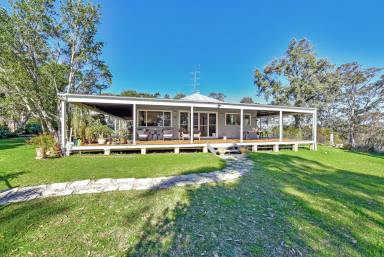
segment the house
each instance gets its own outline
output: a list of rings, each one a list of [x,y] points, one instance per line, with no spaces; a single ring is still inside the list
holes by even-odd
[[[254,151],[264,147],[271,147],[275,152],[284,146],[297,150],[300,145],[309,145],[311,149],[316,150],[316,109],[258,104],[244,104],[223,102],[196,92],[179,100],[171,99],[146,98],[100,95],[60,94],[61,106],[61,145],[67,148],[68,152],[85,151],[103,151],[108,155],[111,151],[134,150],[139,151],[144,154],[149,150],[171,149],[176,153],[184,149],[198,149],[206,152],[211,149],[234,147],[248,147]],[[117,121],[128,121],[132,124],[131,139],[127,144],[106,144],[72,145],[67,142],[71,138],[70,129],[66,127],[66,108],[67,104],[78,104],[115,118],[115,131]],[[293,129],[294,120],[301,116],[306,122],[304,128]]]

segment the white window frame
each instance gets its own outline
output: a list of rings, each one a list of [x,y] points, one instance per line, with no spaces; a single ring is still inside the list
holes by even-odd
[[[244,126],[251,126],[252,122],[252,117],[251,113],[244,113],[243,116],[243,122]],[[227,124],[227,115],[237,115],[241,116],[241,114],[239,113],[227,113],[226,111],[225,115],[224,120],[225,118],[225,126],[240,126],[240,123],[239,125]],[[249,116],[249,124],[245,124],[244,121],[245,116]]]
[[[209,130],[209,124],[210,126],[209,119],[209,114],[215,114],[216,116],[216,135],[215,137],[211,136],[207,136],[203,138],[218,138],[219,133],[219,129],[218,116],[219,116],[218,112],[210,111],[194,111],[193,114],[197,113],[200,115],[199,113],[207,113],[208,115],[208,122],[207,127]],[[182,112],[184,113],[188,113],[188,126],[190,130],[191,120],[191,116],[190,111],[184,110],[179,110],[178,121],[178,129],[180,129],[180,116]],[[200,117],[198,117],[198,123],[193,125],[200,127]]]
[[[137,121],[136,123],[137,127],[161,127],[165,128],[168,127],[172,128],[173,127],[172,118],[172,111],[170,110],[154,110],[141,109],[137,110]],[[161,112],[163,113],[163,117],[162,124],[161,126],[148,126],[147,123],[147,112]],[[141,112],[145,112],[145,126],[141,126],[139,123],[139,113]],[[170,113],[170,126],[164,126],[164,113],[166,113],[166,112]]]

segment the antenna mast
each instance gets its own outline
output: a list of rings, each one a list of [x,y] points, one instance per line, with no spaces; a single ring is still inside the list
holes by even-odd
[[[191,72],[192,77],[191,79],[193,83],[192,85],[193,87],[193,92],[196,93],[194,92],[199,92],[198,86],[199,88],[200,84],[200,65],[198,65],[196,69],[194,70],[196,71]]]

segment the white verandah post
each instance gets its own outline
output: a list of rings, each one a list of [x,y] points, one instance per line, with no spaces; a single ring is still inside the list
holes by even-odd
[[[133,104],[133,129],[132,131],[133,135],[132,139],[133,143],[133,145],[136,145],[136,122],[137,124],[136,119],[136,104]]]
[[[282,110],[280,110],[279,117],[279,141],[282,141],[283,139],[283,114]]]
[[[317,113],[316,109],[313,113],[313,129],[312,134],[313,146],[313,150],[317,151]]]
[[[245,110],[241,109],[240,112],[240,142],[243,142],[243,111]]]
[[[61,131],[61,145],[63,152],[66,146],[66,100],[62,100],[61,103],[61,115],[60,119]]]
[[[193,116],[194,107],[192,106],[191,105],[190,118],[190,141],[192,145],[193,141],[194,134],[193,130],[194,124],[193,125],[194,121]]]

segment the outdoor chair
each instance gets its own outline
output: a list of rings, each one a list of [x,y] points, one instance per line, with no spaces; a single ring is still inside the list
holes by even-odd
[[[200,131],[195,129],[193,132],[193,136],[194,140],[196,137],[199,141],[201,137],[201,132]]]
[[[173,130],[171,129],[163,129],[162,134],[163,141],[164,140],[168,139],[172,140],[173,138]]]
[[[137,131],[137,135],[139,140],[148,140],[150,135],[149,131],[146,129],[141,129]]]
[[[185,133],[185,131],[181,131],[180,133],[180,137],[182,140],[186,139],[190,139],[190,135],[187,130]]]

